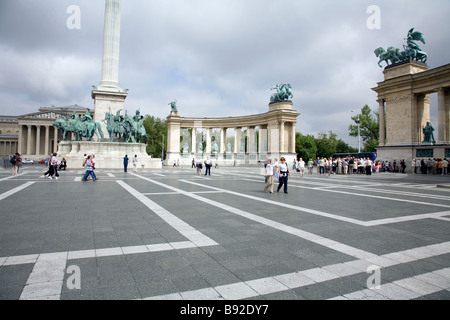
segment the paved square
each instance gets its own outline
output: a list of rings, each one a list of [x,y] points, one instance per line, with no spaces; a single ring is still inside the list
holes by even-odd
[[[301,178],[294,172],[289,182],[289,193],[263,193],[264,181],[260,168],[252,167],[213,168],[210,176],[196,176],[196,169],[167,167],[160,171],[124,172],[117,170],[97,170],[98,181],[79,182],[84,171],[70,170],[60,172],[60,180],[42,179],[44,167],[37,165],[22,167],[19,177],[10,177],[10,171],[0,171],[0,300],[37,299],[121,299],[196,300],[285,299],[450,299],[450,189],[435,186],[450,183],[450,176],[381,173],[372,175],[335,175],[328,177],[315,174]]]

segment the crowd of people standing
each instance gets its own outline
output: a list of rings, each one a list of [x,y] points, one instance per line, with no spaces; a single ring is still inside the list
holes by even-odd
[[[424,158],[420,159],[413,159],[411,163],[412,173],[417,174],[437,174],[446,175],[450,173],[449,165],[450,165],[448,159],[444,158],[443,159],[437,158]]]

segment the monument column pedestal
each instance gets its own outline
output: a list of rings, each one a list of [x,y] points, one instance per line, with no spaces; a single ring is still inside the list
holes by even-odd
[[[92,92],[91,96],[94,100],[94,106],[95,110],[94,117],[94,122],[97,122],[101,124],[101,128],[104,136],[105,141],[109,141],[109,136],[106,125],[104,121],[106,112],[111,112],[114,116],[120,110],[124,110],[124,103],[128,93],[119,89],[117,91],[103,90],[95,88]]]

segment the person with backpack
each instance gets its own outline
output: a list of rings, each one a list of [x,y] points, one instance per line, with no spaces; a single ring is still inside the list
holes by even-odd
[[[12,176],[17,176],[18,172],[18,168],[20,165],[22,160],[19,153],[16,153],[10,160],[11,165],[12,163]]]
[[[96,176],[94,172],[95,167],[95,163],[91,155],[88,155],[87,158],[85,165],[86,169],[85,175],[83,176],[82,181],[85,182],[86,182],[89,175],[92,177],[93,181],[95,181],[97,180]]]

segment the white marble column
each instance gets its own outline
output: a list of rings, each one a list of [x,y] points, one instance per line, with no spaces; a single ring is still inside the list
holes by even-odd
[[[247,153],[253,153],[255,152],[254,148],[255,134],[255,127],[248,127],[247,148]]]
[[[279,148],[280,153],[282,153],[286,151],[285,148],[285,123],[284,121],[280,121],[280,128],[279,126],[280,134],[279,138],[280,140],[279,144],[280,146],[280,150]]]
[[[385,101],[382,99],[376,101],[379,103],[379,145],[384,147],[386,140],[385,141],[386,136],[385,115]]]
[[[50,143],[49,138],[50,140],[49,135],[50,127],[47,125],[45,125],[45,146],[44,155],[47,156],[48,156],[49,152],[50,152],[49,147],[49,141]]]
[[[27,138],[26,151],[26,155],[30,155],[31,151],[31,139],[32,141],[31,134],[31,125],[27,125]]]
[[[240,153],[241,143],[242,132],[242,128],[240,127],[236,127],[235,130],[235,138],[234,149],[234,153]]]
[[[120,9],[120,0],[105,0],[105,7],[104,33],[103,46],[102,69],[102,75],[99,90],[110,88],[113,89],[120,89],[118,81],[119,63],[120,35],[120,26],[121,22]]]
[[[448,128],[449,124],[446,122],[448,121],[446,112],[445,99],[445,89],[443,88],[439,88],[438,91],[438,128],[437,137],[435,137],[435,140],[437,140],[437,144],[444,144],[449,142],[450,141],[446,141],[448,132],[447,132],[450,128]]]
[[[211,154],[211,133],[212,129],[210,128],[206,128],[206,151],[203,152],[209,155],[208,156]]]
[[[289,152],[292,153],[296,153],[296,124],[297,123],[293,122],[291,124],[291,132]]]
[[[36,155],[40,155],[40,134],[41,126],[39,125],[37,125],[36,132]]]
[[[196,151],[197,153],[196,138],[196,128],[194,127],[192,128],[191,137],[191,152],[195,158]]]
[[[23,137],[24,139],[23,130],[24,125],[20,125],[22,126],[19,126],[19,135],[18,139],[17,152],[20,154],[24,153],[23,152]]]

